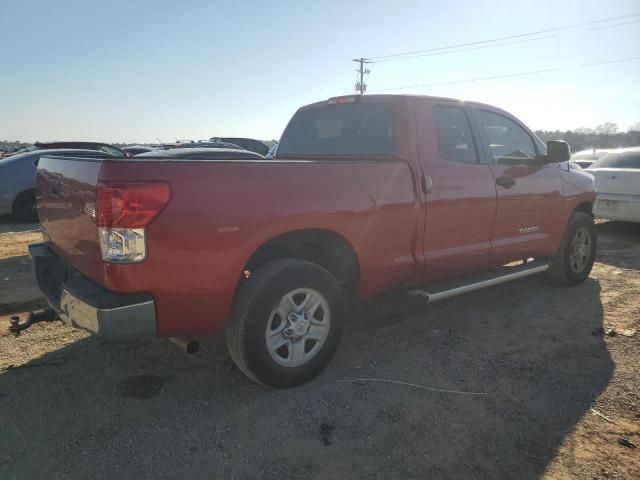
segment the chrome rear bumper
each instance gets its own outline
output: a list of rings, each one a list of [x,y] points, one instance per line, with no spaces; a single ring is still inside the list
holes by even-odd
[[[44,243],[29,245],[29,253],[31,257],[35,279],[39,288],[50,305],[58,314],[62,321],[74,327],[84,329],[101,336],[110,338],[144,336],[154,336],[156,332],[156,318],[154,301],[150,295],[126,295],[113,293],[99,286],[76,271]]]

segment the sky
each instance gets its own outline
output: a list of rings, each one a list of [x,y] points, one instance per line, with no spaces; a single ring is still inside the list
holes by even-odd
[[[146,142],[207,139],[213,136],[241,136],[265,139],[278,139],[291,116],[301,105],[353,92],[356,77],[354,57],[372,57],[486,40],[626,15],[640,14],[639,0],[434,1],[332,0],[213,1],[115,0],[0,0],[0,140],[89,140],[109,142]],[[485,102],[508,110],[534,129],[563,130],[615,121],[623,130],[640,120],[640,59],[577,69],[572,66],[640,56],[640,15],[628,19],[563,29],[532,37],[518,37],[520,43],[371,64],[367,92],[437,95]],[[559,68],[564,70],[452,84],[446,82]],[[425,86],[394,90],[387,89],[414,85]]]

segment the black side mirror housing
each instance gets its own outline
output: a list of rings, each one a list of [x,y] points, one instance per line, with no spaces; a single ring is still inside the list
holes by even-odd
[[[571,157],[569,146],[567,142],[559,140],[551,140],[547,142],[547,153],[544,159],[544,163],[559,163],[569,161]]]

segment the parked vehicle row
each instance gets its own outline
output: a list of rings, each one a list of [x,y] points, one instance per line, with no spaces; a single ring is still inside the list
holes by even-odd
[[[225,158],[197,157],[198,149],[183,149],[178,162],[171,152],[151,152],[130,158],[81,158],[46,155],[40,159],[37,175],[37,201],[45,242],[30,247],[37,283],[57,316],[69,324],[108,337],[156,335],[190,340],[224,331],[231,356],[240,369],[252,379],[278,388],[304,383],[325,368],[336,350],[351,303],[392,288],[403,288],[429,302],[544,271],[555,284],[574,285],[586,280],[593,263],[597,241],[591,213],[595,197],[594,176],[566,166],[570,157],[567,143],[551,141],[544,145],[521,121],[504,111],[488,105],[434,97],[375,95],[334,98],[299,108],[285,129],[273,160],[257,162],[251,158],[227,159],[235,150],[220,152]]]
[[[0,159],[0,215],[12,214],[21,221],[34,222],[38,220],[35,196],[35,175],[39,158],[45,154],[55,156],[100,158],[112,157],[119,158],[130,158],[142,154],[170,158],[195,158],[260,159],[264,156],[231,143],[213,141],[167,144],[157,147],[134,145],[121,148],[106,143],[75,141],[65,141],[63,142],[38,142],[18,153]]]
[[[248,159],[261,160],[265,159],[261,155],[247,150],[236,148],[213,148],[202,147],[198,148],[193,147],[189,148],[175,148],[163,150],[150,151],[142,154],[136,155],[136,159],[142,158],[145,159],[201,159],[206,160],[223,159],[228,160],[241,159],[250,160]]]
[[[592,164],[600,158],[601,158],[613,150],[611,149],[589,149],[573,153],[571,156],[571,161],[579,166],[584,169],[588,168]]]
[[[640,222],[640,147],[615,150],[602,157],[591,165],[586,171],[594,175],[596,184],[597,195],[593,210],[594,215],[599,218],[631,222]]]
[[[13,214],[17,219],[27,222],[34,222],[38,221],[35,193],[35,177],[38,163],[42,156],[64,156],[68,158],[86,157],[95,158],[126,158],[122,155],[113,155],[104,151],[73,148],[53,149],[29,151],[0,159],[0,214]]]

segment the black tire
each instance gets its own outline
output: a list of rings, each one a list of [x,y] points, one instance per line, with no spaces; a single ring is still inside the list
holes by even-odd
[[[286,388],[304,383],[318,375],[329,363],[338,345],[341,335],[345,308],[343,294],[335,277],[321,266],[310,262],[294,259],[283,259],[266,264],[251,275],[239,289],[234,304],[234,308],[226,328],[226,343],[231,356],[238,368],[250,378],[259,383],[278,388]],[[312,289],[322,296],[328,306],[329,312],[328,333],[324,342],[318,346],[317,353],[304,364],[299,366],[284,366],[277,363],[267,347],[266,332],[274,311],[289,292],[305,288]]]
[[[30,223],[38,222],[38,215],[36,205],[35,191],[26,191],[19,194],[16,198],[13,205],[13,214],[18,220]]]
[[[569,219],[562,242],[558,251],[552,260],[551,265],[548,271],[548,277],[551,282],[560,286],[575,286],[585,281],[591,271],[595,258],[597,246],[597,232],[592,217],[586,213],[580,212],[574,212]],[[580,235],[586,235],[589,243],[588,253],[586,252],[582,255],[573,255],[577,251],[574,247],[574,242],[578,241]],[[576,260],[576,256],[580,256],[583,258],[580,262]]]

